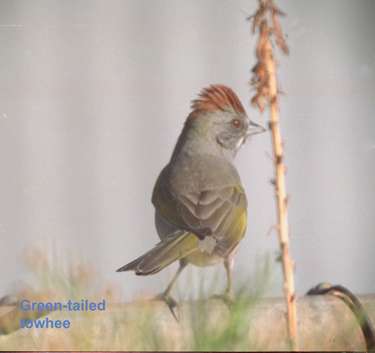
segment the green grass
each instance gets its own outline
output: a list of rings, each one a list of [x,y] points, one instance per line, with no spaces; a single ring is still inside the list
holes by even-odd
[[[181,282],[176,290],[181,307],[181,320],[177,323],[163,302],[158,302],[141,299],[134,302],[121,305],[110,305],[106,312],[71,313],[59,312],[49,313],[49,317],[71,320],[73,326],[65,331],[59,330],[42,331],[33,329],[26,333],[18,331],[6,336],[0,337],[0,349],[84,350],[146,350],[150,351],[167,350],[187,350],[220,351],[249,350],[257,346],[255,342],[250,342],[249,335],[253,311],[269,286],[272,272],[269,257],[258,258],[258,266],[252,275],[242,280],[235,278],[236,288],[236,298],[232,306],[219,299],[208,299],[215,294],[219,294],[218,279],[224,273],[218,268],[217,273],[210,279],[205,278],[205,270],[199,271],[199,278],[195,281],[198,285],[198,296],[188,292]],[[122,296],[120,291],[114,286],[104,282],[89,265],[59,256],[44,257],[50,252],[35,250],[26,256],[27,265],[32,272],[27,286],[20,292],[21,297],[36,301],[51,301],[87,298],[91,300],[99,300],[105,297],[108,303],[118,303]]]

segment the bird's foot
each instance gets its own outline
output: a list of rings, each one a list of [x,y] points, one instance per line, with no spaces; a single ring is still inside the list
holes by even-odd
[[[235,300],[235,297],[233,292],[229,291],[225,291],[223,294],[217,294],[212,296],[211,298],[213,299],[217,299],[221,300],[230,307],[234,304]]]
[[[176,321],[179,321],[179,306],[177,302],[174,298],[169,295],[165,293],[162,293],[158,295],[153,299],[160,301],[160,300],[165,302]]]

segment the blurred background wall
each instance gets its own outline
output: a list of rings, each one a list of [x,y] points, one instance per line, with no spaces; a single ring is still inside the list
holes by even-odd
[[[147,250],[157,242],[150,199],[155,178],[168,159],[193,99],[203,86],[213,83],[224,83],[235,89],[253,119],[266,125],[267,115],[262,116],[249,106],[250,90],[247,82],[254,62],[255,42],[245,18],[254,12],[257,2],[249,0],[190,0],[186,1],[102,0],[26,1],[0,0],[0,11],[0,295],[7,293],[28,272],[23,260],[25,250],[36,245],[50,249],[52,244],[61,256],[74,254],[94,265],[105,278],[121,287],[129,299],[138,292],[159,292],[173,272],[173,267],[151,277],[141,278],[114,270]],[[375,292],[375,217],[373,204],[375,199],[375,40],[375,1],[295,1],[278,1],[288,16],[283,22],[291,51],[290,58],[279,57],[281,89],[286,92],[281,101],[282,128],[286,143],[287,185],[290,196],[290,217],[292,253],[296,261],[296,282],[299,295],[322,280],[345,285],[357,293]],[[249,198],[249,227],[237,255],[236,272],[238,279],[252,274],[267,253],[273,263],[277,256],[278,244],[276,234],[266,235],[275,221],[273,190],[269,182],[273,174],[272,163],[267,155],[271,151],[269,134],[257,136],[238,155],[237,164]],[[281,275],[276,264],[270,296],[280,294]],[[182,277],[179,287],[190,286],[188,270]],[[224,270],[220,269],[220,281],[224,280]]]

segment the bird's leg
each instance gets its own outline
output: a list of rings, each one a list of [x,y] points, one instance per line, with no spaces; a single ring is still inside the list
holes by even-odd
[[[234,295],[232,285],[232,274],[233,270],[234,260],[233,256],[228,256],[228,257],[224,259],[224,266],[226,271],[227,281],[227,285],[225,290],[223,294],[219,295],[213,295],[212,299],[213,298],[216,299],[220,299],[224,301],[227,304],[233,304],[234,300]]]
[[[175,311],[175,310],[178,306],[178,304],[176,301],[170,294],[180,274],[185,267],[186,267],[187,263],[184,259],[180,260],[179,267],[172,279],[168,285],[165,291],[157,296],[156,299],[161,300],[163,300],[167,305],[175,319],[178,321],[178,317]]]
[[[224,266],[226,271],[227,279],[227,286],[224,293],[224,298],[230,302],[234,302],[234,295],[233,290],[232,279],[234,263],[234,259],[232,256],[228,256],[224,261]]]

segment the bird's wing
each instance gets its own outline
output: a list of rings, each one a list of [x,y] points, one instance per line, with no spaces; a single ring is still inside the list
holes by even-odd
[[[167,165],[159,176],[154,189],[152,201],[159,216],[178,229],[190,232],[202,239],[211,235],[218,241],[218,248],[221,243],[224,250],[231,249],[243,237],[246,227],[246,216],[247,203],[246,196],[236,169],[230,164],[222,160],[215,159],[211,157],[196,157],[183,164],[171,167]]]
[[[231,252],[241,239],[245,233],[247,221],[247,205],[246,196],[241,185],[227,186],[196,192],[181,192],[177,195],[169,195],[169,202],[162,207],[158,207],[158,211],[163,218],[168,220],[181,229],[191,232],[202,239],[208,236],[213,236],[217,241],[215,252],[224,257]]]
[[[242,186],[237,185],[235,186],[226,186],[198,192],[183,192],[176,196],[178,200],[177,206],[180,214],[186,226],[188,226],[188,230],[195,232],[200,238],[208,235],[213,235],[217,238],[224,236],[227,229],[233,218],[236,214],[238,210],[246,210],[246,198]]]

